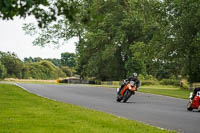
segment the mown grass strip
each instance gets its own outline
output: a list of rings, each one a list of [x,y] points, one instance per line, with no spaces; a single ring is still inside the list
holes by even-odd
[[[141,89],[140,87],[139,92],[149,93],[161,95],[175,97],[177,98],[188,99],[190,91],[188,90],[181,89],[180,87],[172,86],[156,85],[151,85],[147,86],[141,86]]]
[[[141,86],[138,91],[140,92],[154,94],[160,95],[173,97],[177,98],[188,99],[189,95],[189,94],[191,91],[180,88],[181,87],[166,85],[143,85],[145,86]],[[113,85],[95,85],[93,86],[102,87],[114,88],[118,88],[121,86]]]
[[[88,109],[73,105],[55,101],[44,98],[31,94],[20,88],[14,85],[8,84],[0,84],[0,133],[35,133],[131,133],[129,132],[138,133],[142,133],[146,132],[151,133],[162,133],[171,132],[173,131],[162,130],[158,128],[147,125],[137,122],[130,120],[123,119],[112,115],[101,112]]]
[[[7,82],[7,83],[58,84],[58,83],[56,83],[56,81],[54,82],[53,81],[49,81],[47,80],[45,81],[45,80],[41,81],[39,80],[37,81],[37,80],[31,81],[31,80],[12,80],[12,81],[7,81],[7,80],[4,80],[0,82]],[[60,84],[60,83],[59,84]]]

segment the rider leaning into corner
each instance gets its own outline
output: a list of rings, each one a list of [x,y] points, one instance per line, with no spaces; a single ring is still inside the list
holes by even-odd
[[[192,101],[196,95],[199,90],[200,92],[200,87],[196,87],[198,88],[195,88],[191,99]]]
[[[127,82],[134,81],[136,84],[136,92],[140,86],[140,82],[138,78],[138,74],[135,72],[131,75],[133,76],[128,77],[130,78],[125,79],[123,83],[119,89],[118,93],[120,96],[121,92],[120,94],[121,91],[127,83]]]

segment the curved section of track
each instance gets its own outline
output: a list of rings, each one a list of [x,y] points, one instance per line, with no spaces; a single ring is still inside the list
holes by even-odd
[[[187,111],[186,107],[187,103],[187,100],[185,100],[163,96],[154,95],[150,94],[138,93],[130,98],[127,103],[120,103],[116,102],[116,90],[109,88],[95,87],[84,85],[65,85],[43,84],[26,84],[18,83],[18,85],[30,92],[38,95],[52,99],[69,103],[82,106],[89,108],[106,112],[119,116],[134,120],[141,121],[148,124],[167,129],[175,130],[179,132],[190,133],[200,133],[200,126],[199,124],[200,120],[200,116],[199,112],[192,111],[192,112]]]

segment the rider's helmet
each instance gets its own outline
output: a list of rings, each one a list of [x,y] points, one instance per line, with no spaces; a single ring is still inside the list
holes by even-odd
[[[137,79],[137,73],[135,71],[132,76],[133,76],[134,79]]]
[[[137,77],[137,73],[135,71],[133,74],[133,77]]]

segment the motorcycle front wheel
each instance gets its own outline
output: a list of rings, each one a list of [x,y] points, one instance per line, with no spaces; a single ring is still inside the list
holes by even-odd
[[[116,101],[119,102],[122,100],[122,97],[118,95]]]
[[[192,111],[193,110],[192,106],[192,102],[190,100],[187,105],[187,109],[188,111]]]
[[[123,101],[124,103],[131,97],[132,93],[132,92],[128,90],[127,89],[124,93]]]

